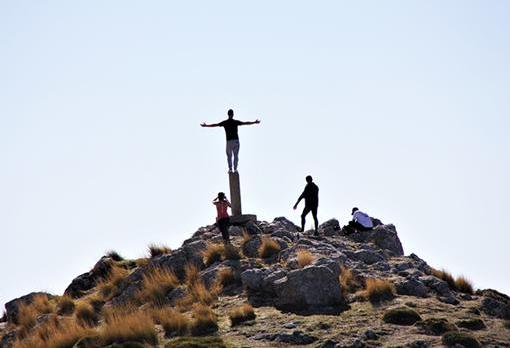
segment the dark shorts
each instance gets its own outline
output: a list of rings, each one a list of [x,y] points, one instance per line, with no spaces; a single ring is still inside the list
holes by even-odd
[[[312,212],[312,214],[314,217],[317,216],[317,212],[318,208],[317,206],[311,207],[313,206],[305,206],[305,207],[302,213],[302,217],[304,217],[309,214],[308,213]]]

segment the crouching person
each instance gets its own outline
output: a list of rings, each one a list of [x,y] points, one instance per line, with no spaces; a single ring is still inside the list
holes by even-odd
[[[228,208],[232,206],[223,192],[219,192],[217,197],[213,200],[213,204],[216,206],[217,212],[216,225],[221,232],[225,244],[226,243],[230,243],[229,231],[228,231],[230,224],[230,218],[228,212]]]
[[[357,231],[367,231],[372,230],[374,226],[372,218],[367,214],[361,211],[356,207],[354,207],[351,214],[353,217],[351,221],[349,221],[348,225],[343,228],[345,234],[351,234]]]

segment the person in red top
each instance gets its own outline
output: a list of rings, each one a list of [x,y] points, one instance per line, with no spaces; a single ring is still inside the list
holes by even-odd
[[[228,230],[230,223],[230,218],[228,212],[228,208],[232,206],[223,192],[219,192],[217,197],[212,202],[216,207],[217,211],[217,215],[216,224],[222,234],[223,239],[225,243],[230,243],[229,234]]]

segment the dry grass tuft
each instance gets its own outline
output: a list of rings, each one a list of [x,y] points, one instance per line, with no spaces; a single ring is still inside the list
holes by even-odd
[[[314,261],[315,261],[315,256],[307,250],[303,249],[301,249],[297,251],[297,260],[300,267],[303,268],[309,265]]]
[[[217,283],[221,285],[222,288],[228,287],[230,285],[234,284],[236,281],[234,272],[232,268],[228,267],[229,268],[223,268],[219,270],[216,277]]]
[[[174,289],[179,285],[179,281],[174,272],[165,268],[157,267],[159,268],[151,268],[143,277],[143,287],[139,290],[137,298],[142,303],[150,302],[158,306],[164,305],[166,301],[166,296],[168,292]]]
[[[100,340],[104,346],[115,343],[132,342],[138,342],[152,345],[156,345],[158,342],[157,331],[156,331],[153,319],[148,312],[138,310],[132,311],[123,309],[119,311],[113,311],[109,313],[105,325],[100,328]]]
[[[167,337],[180,336],[186,335],[188,331],[191,324],[189,318],[185,315],[173,309],[169,308],[160,308],[152,311],[152,316],[157,324],[160,324],[164,329]]]
[[[452,290],[456,290],[456,285],[455,280],[451,274],[452,273],[450,273],[444,269],[439,270],[435,269],[432,269],[432,275],[436,277],[445,281]]]
[[[149,263],[149,258],[148,258],[142,257],[144,258],[139,258],[134,261],[136,266],[139,267],[144,267],[148,265]]]
[[[261,241],[261,244],[258,250],[259,256],[262,258],[269,258],[279,253],[281,249],[279,244],[274,240],[268,237],[263,237]]]
[[[223,244],[215,243],[213,244],[209,244],[207,248],[203,251],[204,262],[206,266],[209,266],[216,262],[217,262],[221,261],[224,254],[225,247]]]
[[[168,254],[170,254],[172,250],[168,246],[160,244],[155,244],[153,243],[148,246],[149,257],[152,258],[163,255]]]
[[[75,309],[75,305],[74,301],[71,297],[67,296],[63,296],[58,299],[57,308],[57,313],[60,315],[72,315]]]
[[[50,302],[47,295],[42,294],[34,296],[31,303],[23,303],[19,305],[18,311],[18,315],[16,323],[19,327],[19,335],[24,338],[28,333],[36,324],[37,317],[43,314],[48,314],[54,312],[54,306]]]
[[[200,280],[200,271],[197,265],[190,263],[185,266],[185,282],[188,287],[190,287]]]
[[[202,304],[198,304],[194,306],[192,311],[193,321],[191,325],[191,335],[197,336],[209,334],[214,332],[218,330],[217,317],[210,307],[206,306]]]
[[[393,285],[390,281],[381,279],[368,279],[366,283],[366,287],[364,295],[371,303],[376,304],[386,301],[392,300],[395,296],[395,290]]]
[[[96,286],[99,292],[103,299],[108,300],[118,295],[120,290],[119,287],[120,284],[125,278],[129,273],[129,271],[122,267],[116,266],[112,266],[106,278],[99,282]]]
[[[114,250],[110,250],[106,252],[105,256],[110,258],[114,261],[118,262],[126,260],[116,251]]]
[[[194,300],[194,302],[198,302],[205,305],[209,305],[213,303],[215,301],[216,297],[215,291],[212,291],[208,289],[202,281],[197,281],[189,290],[191,295]]]
[[[81,302],[76,305],[75,314],[76,321],[82,326],[87,327],[93,327],[97,325],[100,318],[98,314],[95,310],[93,306],[85,302]]]
[[[249,304],[244,304],[239,307],[236,308],[231,311],[230,310],[229,316],[231,323],[232,327],[240,324],[246,321],[253,320],[257,317],[256,316],[253,307]]]
[[[463,276],[459,276],[455,281],[455,288],[459,291],[468,294],[474,294],[474,290],[473,287],[472,282]]]
[[[234,246],[232,244],[228,244],[224,246],[224,259],[227,260],[240,260],[241,258],[241,256],[238,249]]]
[[[339,279],[340,281],[341,287],[343,292],[352,293],[353,293],[362,288],[362,286],[358,280],[357,280],[352,271],[348,268],[344,266],[341,266],[341,271]]]

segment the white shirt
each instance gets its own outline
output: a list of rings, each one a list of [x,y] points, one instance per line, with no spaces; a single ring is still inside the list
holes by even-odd
[[[366,214],[358,210],[353,215],[353,220],[359,223],[366,228],[373,228],[373,223],[371,217]]]

